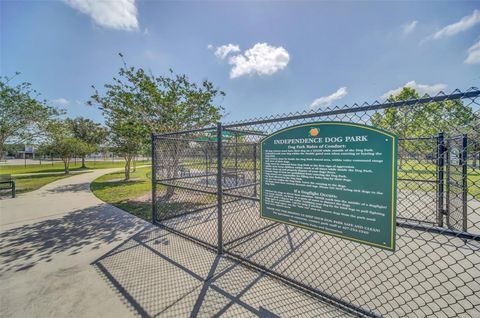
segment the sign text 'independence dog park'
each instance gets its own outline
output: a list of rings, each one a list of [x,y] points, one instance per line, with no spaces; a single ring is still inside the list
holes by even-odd
[[[373,127],[343,122],[318,122],[289,127],[276,132],[261,141],[261,217],[390,250],[395,250],[396,175],[397,137],[393,134]]]

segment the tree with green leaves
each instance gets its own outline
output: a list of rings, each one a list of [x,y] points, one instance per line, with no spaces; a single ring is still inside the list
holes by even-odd
[[[81,156],[82,160],[82,168],[86,168],[85,164],[85,160],[86,156],[91,154],[98,150],[98,148],[101,144],[106,142],[107,131],[102,125],[91,120],[83,117],[79,117],[74,119],[67,119],[66,122],[74,137],[86,143],[90,147],[83,147],[81,152],[76,153]]]
[[[60,157],[64,164],[64,170],[65,174],[69,174],[69,167],[71,159],[76,155],[90,151],[90,145],[76,138],[72,137],[58,136],[43,146],[43,151],[51,153],[56,156]]]
[[[145,135],[148,140],[150,133],[157,133],[204,127],[218,121],[222,116],[223,108],[216,103],[217,97],[224,96],[224,92],[217,89],[207,79],[198,84],[193,82],[185,75],[175,75],[171,69],[168,76],[155,76],[146,72],[142,68],[128,67],[125,62],[118,73],[118,77],[113,77],[113,84],[105,84],[105,94],[101,94],[94,88],[93,102],[97,104],[107,117],[113,113],[134,119],[136,123],[144,127]]]
[[[477,164],[480,159],[480,118],[479,114],[475,114],[475,118],[469,126],[465,127],[465,132],[468,137],[468,152],[472,161],[472,167],[476,168]]]
[[[39,94],[32,88],[30,83],[24,82],[16,85],[12,84],[13,77],[0,77],[0,160],[2,160],[4,155],[4,146],[7,141],[18,143],[32,142],[34,138],[39,136],[44,129],[46,124],[61,113],[57,108],[47,105],[46,101],[39,100]]]
[[[475,117],[472,108],[466,105],[460,100],[443,100],[445,101],[423,103],[400,107],[395,107],[386,109],[382,112],[378,112],[373,115],[371,121],[373,126],[379,127],[397,134],[399,138],[408,138],[436,136],[439,132],[443,132],[447,135],[457,135],[461,133],[461,127],[470,126]],[[399,155],[401,159],[410,156],[415,153],[426,154],[433,150],[431,142],[425,141],[412,141],[404,140],[399,147]],[[404,87],[400,93],[394,96],[390,96],[387,101],[390,102],[396,102],[415,99],[428,96],[420,96],[414,88]]]
[[[110,138],[111,150],[124,158],[125,162],[124,172],[125,176],[125,180],[130,180],[131,164],[133,159],[142,151],[145,146],[145,142],[143,128],[131,120],[122,116],[117,116],[116,114],[112,114],[107,123],[112,131]]]
[[[113,78],[113,82],[104,86],[105,92],[101,93],[94,87],[94,93],[91,98],[90,104],[95,104],[101,109],[107,120],[107,125],[110,129],[114,140],[125,146],[140,143],[143,148],[150,143],[150,134],[209,126],[218,121],[222,115],[223,108],[215,102],[218,98],[225,95],[222,91],[216,89],[212,83],[206,80],[198,84],[193,82],[185,75],[175,75],[171,69],[168,75],[155,76],[146,72],[142,68],[128,67],[123,60],[123,65],[118,72],[118,76]],[[173,177],[176,172],[179,159],[176,155],[169,170]],[[128,147],[129,151],[122,147],[130,155],[126,157],[126,166],[131,155],[132,148]]]
[[[92,146],[89,144],[79,139],[74,137],[73,133],[70,129],[69,121],[65,120],[56,120],[50,122],[46,128],[46,138],[40,147],[40,151],[46,153],[50,153],[58,157],[60,157],[64,164],[64,170],[65,174],[69,174],[69,167],[71,159],[75,156],[84,154],[92,151]]]

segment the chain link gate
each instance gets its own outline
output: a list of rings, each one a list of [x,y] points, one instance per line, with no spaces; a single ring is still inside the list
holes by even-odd
[[[446,211],[445,211],[448,229],[462,231],[467,231],[467,199],[468,192],[467,185],[467,135],[448,138],[445,143],[444,155],[446,159],[446,165],[447,169],[446,174]]]
[[[437,173],[437,169],[428,168],[437,166],[442,153],[438,151],[439,147],[439,142],[443,135],[440,134],[436,136],[408,138],[399,138],[398,143],[399,150],[398,157],[398,166],[399,176],[397,179],[397,187],[402,190],[397,192],[398,197],[398,201],[409,202],[409,204],[397,205],[397,218],[407,221],[421,222],[430,225],[437,225],[442,226],[442,216],[443,206],[438,204],[439,200],[443,201],[439,192],[443,190],[441,176]],[[419,162],[427,168],[422,167],[417,167]]]
[[[480,109],[478,88],[464,92],[456,91],[451,94],[399,102],[330,109],[315,113],[293,114],[239,122],[211,127],[152,136],[153,181],[153,222],[158,225],[259,270],[358,315],[377,317],[478,317],[480,313],[480,168],[468,163],[467,148],[478,151]],[[397,218],[397,249],[394,253],[338,238],[259,218],[259,141],[279,129],[298,124],[319,121],[341,121],[383,127],[385,118],[392,113],[397,117],[392,127],[399,136]],[[437,109],[454,103],[471,109],[470,118],[451,117],[450,126],[441,123],[434,112],[433,120],[419,127],[416,120],[427,109]],[[459,153],[458,162],[452,149],[459,145]]]

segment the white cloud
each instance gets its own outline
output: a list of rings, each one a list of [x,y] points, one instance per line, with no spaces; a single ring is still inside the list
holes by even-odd
[[[404,34],[406,35],[412,32],[415,28],[418,22],[418,21],[414,20],[416,21],[412,21],[402,26],[403,35]]]
[[[283,69],[288,65],[290,57],[288,52],[282,47],[275,47],[265,43],[257,43],[251,48],[247,50],[242,54],[232,56],[229,60],[229,64],[233,65],[233,66],[230,72],[230,78],[237,78],[244,75],[250,75],[254,74],[263,75],[271,75]]]
[[[333,102],[334,102],[344,97],[348,94],[347,89],[346,87],[341,87],[335,92],[327,96],[320,97],[316,99],[310,104],[310,109],[314,109],[331,106]]]
[[[434,96],[439,92],[444,90],[447,88],[447,84],[439,83],[431,85],[422,84],[418,84],[414,81],[409,81],[411,82],[408,82],[404,85],[395,89],[388,91],[381,96],[382,99],[387,99],[388,97],[392,95],[396,95],[400,93],[404,87],[414,88],[419,94],[421,96],[427,94],[430,96]]]
[[[137,18],[137,8],[134,0],[114,0],[116,1],[108,0],[64,0],[68,5],[84,14],[90,16],[94,22],[100,26],[114,29],[130,31],[134,31],[139,29],[139,26]]]
[[[439,39],[455,35],[460,32],[465,31],[471,28],[480,22],[480,10],[474,10],[472,14],[464,17],[459,21],[455,23],[446,26],[437,32],[432,35],[433,39]]]
[[[231,53],[241,52],[240,51],[240,49],[238,45],[230,44],[226,44],[228,45],[224,45],[217,47],[214,53],[218,58],[224,59]],[[208,48],[211,49],[213,48],[210,44]]]
[[[469,64],[480,64],[480,41],[478,41],[478,42],[469,48],[467,52],[468,52],[467,58],[464,61],[464,63]]]
[[[62,98],[58,98],[50,101],[55,105],[60,106],[66,106],[70,104],[69,100],[66,99],[61,97]]]

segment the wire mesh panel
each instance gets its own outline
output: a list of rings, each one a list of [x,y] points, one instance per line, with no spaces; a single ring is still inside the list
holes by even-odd
[[[153,137],[153,143],[154,195],[154,208],[153,221],[178,232],[189,236],[203,243],[213,246],[217,246],[217,144],[215,140],[216,130],[207,130],[188,134],[171,134],[161,137]]]
[[[295,286],[332,300],[340,306],[354,310],[361,315],[395,317],[480,317],[480,169],[476,162],[480,144],[480,90],[472,89],[466,92],[456,91],[449,95],[442,94],[413,100],[330,109],[317,112],[294,114],[230,123],[217,128],[217,136],[221,141],[209,139],[212,151],[205,156],[198,133],[185,132],[177,135],[181,142],[171,142],[171,136],[158,136],[154,138],[155,151],[154,164],[158,186],[166,186],[156,190],[155,221],[203,242],[220,245],[225,253]],[[295,125],[320,121],[338,121],[369,125],[395,133],[399,137],[398,150],[397,217],[396,250],[392,252],[331,236],[260,218],[260,140],[281,129]],[[179,189],[176,197],[166,195],[171,185]],[[452,156],[452,148],[458,146],[459,165]],[[206,180],[208,174],[216,184],[209,187]],[[164,204],[179,204],[177,211]],[[466,135],[468,142],[455,138]],[[214,135],[212,131],[204,131],[203,135]],[[209,166],[209,158],[214,158]],[[218,169],[215,177],[213,169]]]
[[[425,222],[431,224],[439,224],[438,220],[439,216],[438,194],[439,188],[437,174],[436,164],[438,156],[438,144],[439,140],[438,136],[431,136],[429,137],[403,138],[399,139],[398,166],[399,176],[397,180],[398,190],[398,201],[404,203],[397,205],[397,218],[409,221]]]
[[[467,180],[467,164],[466,155],[467,135],[462,136],[458,136],[447,139],[444,152],[446,159],[447,172],[446,175],[446,206],[447,226],[453,230],[467,231],[467,223],[468,219],[467,212],[467,199],[468,187],[466,182]]]

